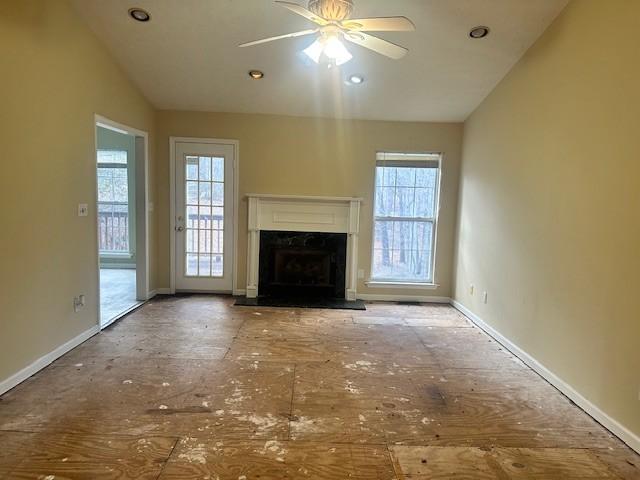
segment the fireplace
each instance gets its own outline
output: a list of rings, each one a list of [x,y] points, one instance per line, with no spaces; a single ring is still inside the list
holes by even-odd
[[[284,231],[262,230],[260,234],[259,271],[260,297],[293,298],[328,298],[345,299],[347,242],[347,234],[343,233]]]
[[[248,194],[248,223],[246,300],[261,298],[262,304],[275,303],[267,300],[281,293],[289,295],[322,295],[333,300],[324,303],[337,303],[352,304],[356,301],[357,289],[358,261],[359,212],[362,199],[357,197],[340,197],[261,194]],[[302,304],[306,302],[287,302]]]

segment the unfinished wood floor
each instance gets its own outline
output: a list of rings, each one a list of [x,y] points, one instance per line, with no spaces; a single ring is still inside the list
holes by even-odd
[[[234,307],[230,297],[186,296],[154,300],[74,350],[0,398],[0,479],[207,479],[211,480],[328,479],[385,480],[398,479],[640,479],[640,458],[450,306],[370,304],[366,312]]]

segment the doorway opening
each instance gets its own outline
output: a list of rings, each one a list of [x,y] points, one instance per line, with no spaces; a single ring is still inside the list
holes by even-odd
[[[104,328],[145,301],[149,296],[147,280],[146,156],[146,134],[101,118],[96,118],[96,168],[97,196],[96,200],[99,285],[99,326]]]

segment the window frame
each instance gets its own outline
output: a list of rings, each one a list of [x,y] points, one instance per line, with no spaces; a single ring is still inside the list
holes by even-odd
[[[126,205],[128,214],[127,227],[127,237],[128,251],[112,250],[100,250],[99,253],[102,258],[132,258],[134,254],[132,239],[131,218],[131,204],[129,152],[125,149],[119,148],[100,148],[96,150],[98,157],[101,152],[119,152],[125,154],[126,163],[110,162],[100,162],[97,158],[96,165],[96,173],[101,169],[124,169],[126,173],[127,183],[127,202],[109,201],[101,201],[99,197],[100,195],[99,190],[96,192],[96,199],[97,211],[96,213],[99,217],[100,205],[121,206]],[[99,189],[99,182],[98,180],[97,187]]]
[[[442,175],[442,167],[444,156],[443,152],[413,152],[377,151],[375,159],[372,204],[371,250],[369,276],[365,284],[370,287],[401,288],[437,288],[436,277],[437,237],[440,208],[440,195]],[[395,279],[374,276],[376,220],[430,222],[432,226],[431,245],[431,256],[429,266],[430,277],[423,281],[413,281],[409,279]],[[414,217],[376,216],[377,186],[377,167],[382,166],[409,166],[420,162],[433,162],[437,163],[434,196],[434,204],[433,217]]]

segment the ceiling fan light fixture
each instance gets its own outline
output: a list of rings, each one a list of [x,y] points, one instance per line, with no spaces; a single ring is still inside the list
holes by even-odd
[[[326,57],[335,62],[336,65],[341,65],[351,60],[352,56],[343,43],[339,38],[335,36],[330,36],[327,40],[325,44],[323,52]]]
[[[251,78],[254,79],[258,80],[263,78],[264,77],[264,73],[262,71],[258,70],[250,70],[248,73]]]
[[[320,63],[320,59],[324,47],[320,39],[316,39],[312,44],[303,51],[308,57],[316,63]]]
[[[324,59],[328,60],[329,63],[339,66],[347,62],[352,59],[352,56],[343,43],[335,34],[327,37],[322,36],[315,41],[308,47],[304,51],[305,54],[316,63],[319,64]]]

